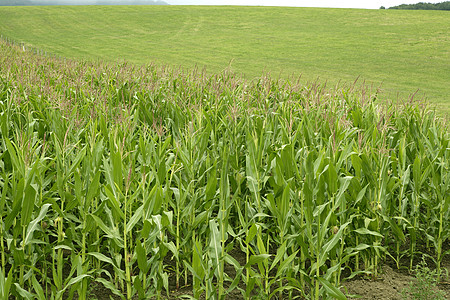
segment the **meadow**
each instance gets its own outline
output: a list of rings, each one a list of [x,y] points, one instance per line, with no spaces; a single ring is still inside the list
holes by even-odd
[[[387,261],[397,268],[412,269],[423,257],[444,281],[449,254],[450,150],[448,125],[423,103],[407,98],[399,102],[378,101],[380,91],[369,86],[345,85],[330,87],[316,82],[288,81],[263,76],[250,82],[228,70],[212,75],[197,69],[185,70],[154,65],[139,66],[129,63],[92,62],[40,55],[0,41],[0,251],[0,299],[94,299],[100,286],[117,299],[230,299],[347,299],[344,283],[362,277],[376,281],[383,272],[383,266]]]
[[[448,31],[450,20],[446,11],[419,11],[251,7],[137,6],[105,7],[88,6],[80,7],[0,7],[0,32],[3,36],[62,57],[79,58],[94,60],[100,59],[115,62],[124,60],[136,64],[156,63],[189,69],[206,67],[208,74],[219,73],[230,66],[234,72],[248,79],[258,78],[266,72],[270,72],[273,78],[294,79],[300,75],[307,81],[326,81],[332,86],[339,82],[352,82],[357,78],[376,87],[382,86],[384,98],[402,99],[419,90],[416,97],[424,98],[436,105],[440,112],[447,115],[450,111],[449,87],[450,77],[450,38]]]

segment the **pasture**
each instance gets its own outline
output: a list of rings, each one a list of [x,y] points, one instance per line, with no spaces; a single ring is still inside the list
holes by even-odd
[[[275,78],[295,78],[301,74],[304,80],[326,82],[331,85],[341,82],[352,82],[357,78],[377,87],[382,85],[384,97],[392,99],[403,98],[419,90],[416,97],[428,99],[431,103],[437,105],[440,112],[450,113],[450,38],[449,34],[450,20],[446,11],[411,11],[299,8],[253,7],[142,6],[103,7],[99,6],[69,7],[0,7],[0,33],[4,36],[63,57],[80,58],[94,60],[100,59],[112,62],[125,60],[137,64],[157,63],[190,69],[195,66],[201,69],[205,67],[209,74],[219,73],[230,66],[232,70],[248,79],[253,79],[268,71]]]

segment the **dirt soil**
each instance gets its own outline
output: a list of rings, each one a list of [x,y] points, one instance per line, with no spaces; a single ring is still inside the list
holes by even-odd
[[[393,300],[402,299],[401,293],[403,289],[407,288],[409,284],[413,279],[412,276],[404,272],[393,270],[390,266],[386,265],[382,267],[382,272],[376,280],[366,279],[360,279],[344,282],[344,290],[346,290],[349,297],[356,296],[360,299],[380,299]]]
[[[414,277],[406,272],[393,269],[387,265],[383,265],[381,275],[375,280],[373,280],[368,278],[351,280],[343,283],[342,291],[346,294],[348,298],[367,299],[394,300],[403,300],[401,293],[403,289],[407,288],[410,282],[414,282]],[[91,294],[92,299],[104,300],[115,299],[120,299],[120,298],[110,293],[109,290],[100,285],[93,287]],[[170,299],[178,299],[182,295],[190,294],[192,295],[190,286],[171,293]],[[448,299],[450,299],[450,282],[448,279],[440,284],[439,285],[439,289],[445,291]],[[243,299],[242,295],[236,290],[225,299]],[[450,271],[450,266],[447,267]]]
[[[346,294],[348,298],[365,299],[396,300],[403,300],[401,293],[403,289],[407,288],[410,282],[414,282],[415,276],[405,269],[398,270],[394,264],[386,264],[381,267],[380,275],[375,279],[368,277],[362,277],[342,282],[343,286],[341,290]],[[121,299],[113,294],[107,289],[101,285],[96,285],[92,287],[89,299],[107,300],[112,299]],[[178,299],[183,295],[192,295],[190,286],[179,289],[177,292],[175,289],[167,300]],[[446,277],[437,287],[446,293],[446,299],[450,299],[450,278]],[[225,298],[235,300],[240,299],[244,299],[238,290],[235,290]],[[450,258],[446,258],[442,263],[442,267],[450,274]],[[232,269],[227,269],[226,272],[232,272]],[[238,260],[241,258],[234,253]]]
[[[372,280],[368,278],[364,279],[360,278],[355,280],[351,280],[343,283],[344,288],[343,289],[348,298],[369,299],[392,300],[403,300],[402,293],[403,289],[407,288],[410,282],[414,283],[415,279],[414,274],[412,274],[408,271],[404,269],[398,270],[394,265],[383,265],[380,274],[376,280]],[[450,299],[450,278],[447,278],[438,285],[438,288],[446,293],[446,299]],[[443,267],[447,269],[447,272],[450,272],[450,259],[443,262]]]

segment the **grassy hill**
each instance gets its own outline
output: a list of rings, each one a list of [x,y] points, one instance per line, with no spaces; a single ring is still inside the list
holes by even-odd
[[[2,35],[61,56],[112,61],[124,59],[136,64],[145,64],[153,62],[190,68],[194,66],[206,67],[209,72],[218,72],[231,65],[232,70],[250,79],[267,72],[284,77],[303,75],[303,80],[325,80],[332,84],[339,82],[352,82],[358,77],[377,86],[381,84],[386,96],[394,98],[398,95],[405,97],[419,89],[418,97],[425,96],[445,112],[450,113],[450,37],[447,30],[450,26],[449,12],[435,11],[412,11],[254,7],[138,6],[107,7],[103,6],[88,6],[84,7],[0,7],[0,31]]]
[[[134,0],[130,1],[118,0],[55,0],[2,0],[0,6],[30,6],[53,5],[125,5],[123,4],[130,5],[168,5],[165,1],[143,0]]]

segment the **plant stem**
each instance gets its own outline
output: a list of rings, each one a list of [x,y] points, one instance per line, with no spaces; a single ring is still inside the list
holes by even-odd
[[[124,235],[124,254],[126,278],[127,292],[127,299],[131,299],[132,293],[131,276],[129,262],[130,262],[128,257],[129,257],[127,246],[127,231],[126,233],[127,225],[127,201],[128,198],[126,193],[125,195],[124,214],[123,237]]]
[[[177,215],[176,234],[176,248],[179,254],[180,250],[180,209],[181,209],[179,205],[178,204],[177,211]],[[179,279],[180,277],[179,262],[177,258],[176,265],[176,288],[178,291],[179,287]]]

